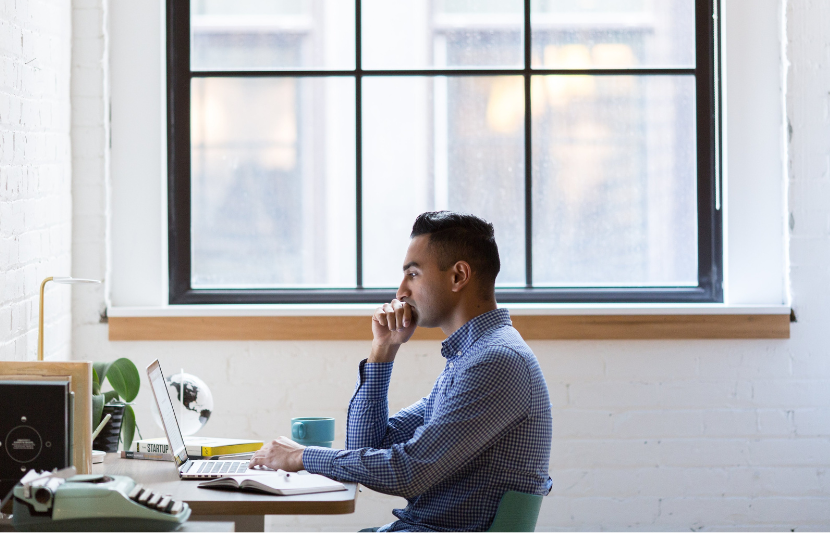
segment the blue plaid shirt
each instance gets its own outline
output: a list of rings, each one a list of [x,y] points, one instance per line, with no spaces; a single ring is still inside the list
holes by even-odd
[[[443,342],[441,352],[447,361],[430,394],[389,418],[387,394],[393,363],[360,363],[358,382],[348,410],[346,450],[311,447],[304,449],[303,458],[305,470],[345,481],[359,482],[376,491],[404,497],[408,500],[407,508],[392,511],[399,520],[381,527],[380,531],[484,531],[490,527],[502,494],[509,490],[546,495],[552,487],[548,472],[552,430],[551,407],[546,383],[535,356],[512,325],[507,310],[498,309],[473,318]]]

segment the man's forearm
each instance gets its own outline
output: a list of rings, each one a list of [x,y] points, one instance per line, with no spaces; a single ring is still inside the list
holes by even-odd
[[[368,359],[361,363],[359,373],[359,382],[354,395],[351,399],[347,413],[346,447],[350,449],[370,446],[375,447],[379,446],[385,436],[388,419],[387,394],[393,363],[378,363],[370,364]]]

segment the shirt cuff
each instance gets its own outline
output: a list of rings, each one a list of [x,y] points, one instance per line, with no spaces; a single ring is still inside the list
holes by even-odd
[[[309,446],[304,449],[302,458],[303,462],[303,468],[310,473],[321,474],[321,475],[330,476],[333,469],[332,464],[334,459],[340,450],[322,447],[313,446]]]
[[[386,399],[387,395],[393,367],[393,362],[383,363],[369,363],[364,359],[360,365],[359,371],[360,375],[360,379],[357,392],[355,396],[365,400]]]

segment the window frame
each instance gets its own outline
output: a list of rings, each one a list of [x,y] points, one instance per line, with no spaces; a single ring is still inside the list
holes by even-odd
[[[720,30],[717,15],[720,11],[720,0],[695,0],[695,68],[569,69],[543,69],[531,67],[531,47],[530,0],[524,0],[524,66],[519,69],[460,69],[364,70],[361,66],[361,1],[355,0],[356,69],[351,70],[205,71],[190,71],[190,2],[186,0],[166,0],[167,143],[168,255],[169,304],[376,303],[394,298],[395,289],[362,288],[362,149],[361,134],[362,78],[370,76],[453,76],[520,75],[524,78],[525,110],[525,196],[526,288],[497,288],[496,299],[503,303],[723,303],[723,254],[721,129]],[[356,78],[356,227],[357,289],[194,289],[191,285],[190,87],[192,77],[322,77],[345,76]],[[698,285],[694,287],[594,287],[564,288],[532,287],[532,132],[530,95],[532,75],[694,75],[696,92],[698,255]]]

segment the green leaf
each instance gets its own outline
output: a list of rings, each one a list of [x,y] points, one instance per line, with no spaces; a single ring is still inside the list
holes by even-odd
[[[125,402],[132,402],[138,394],[140,386],[140,374],[132,361],[126,358],[120,358],[112,363],[109,368],[107,374],[107,379],[118,394]]]
[[[99,386],[99,390],[106,376],[111,363],[103,362],[93,362],[93,377],[95,380],[97,375],[97,382]]]
[[[112,402],[114,400],[118,401],[120,398],[117,392],[118,391],[113,390],[111,391],[107,391],[103,393],[104,400],[104,404]]]
[[[102,418],[104,399],[103,395],[98,394],[92,396],[92,427],[93,433],[95,429],[96,429]]]
[[[95,369],[93,367],[93,373],[92,394],[96,395],[100,394],[100,381],[97,373]]]
[[[134,411],[131,405],[126,405],[125,408],[122,420],[121,435],[124,450],[130,450],[134,437],[136,426],[136,419]]]

